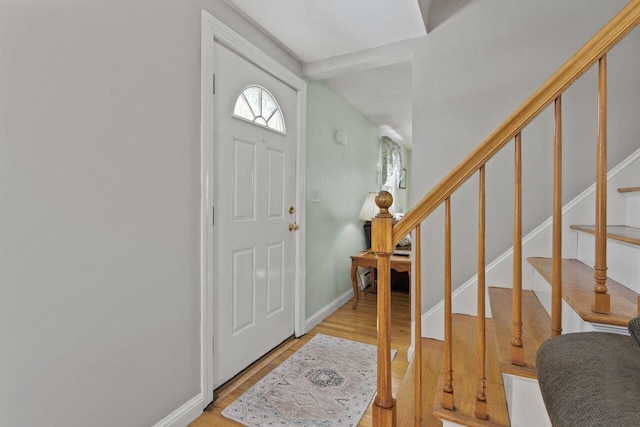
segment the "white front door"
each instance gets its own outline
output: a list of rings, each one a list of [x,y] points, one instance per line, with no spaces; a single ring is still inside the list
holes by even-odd
[[[289,224],[296,224],[295,188],[296,130],[296,91],[279,80],[217,43],[215,43],[217,61],[214,128],[214,206],[215,210],[214,239],[214,324],[213,389],[219,386],[293,334],[294,324],[295,230],[289,231]],[[269,92],[277,102],[284,118],[285,134],[233,115],[236,100],[248,86],[255,86]],[[251,105],[257,122],[262,123],[270,118],[261,116],[262,100],[255,101],[246,96],[247,103]],[[273,105],[264,105],[264,116],[271,114]]]

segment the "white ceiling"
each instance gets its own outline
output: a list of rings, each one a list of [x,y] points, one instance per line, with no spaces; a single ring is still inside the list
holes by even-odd
[[[411,147],[411,68],[410,55],[393,55],[385,46],[403,41],[427,34],[418,0],[323,0],[319,1],[301,0],[225,0],[233,7],[290,51],[303,62],[308,78],[322,80],[391,136],[407,147]],[[323,70],[315,74],[311,70]]]
[[[385,132],[393,139],[402,144],[410,147],[412,131],[411,123],[412,111],[411,81],[412,71],[412,62],[402,62],[397,64],[344,74],[324,80],[326,84],[346,99],[372,121],[382,127]]]
[[[318,1],[304,0],[228,0],[229,3],[293,52],[302,62],[307,63],[415,37],[426,34],[419,6],[417,0],[322,0]]]

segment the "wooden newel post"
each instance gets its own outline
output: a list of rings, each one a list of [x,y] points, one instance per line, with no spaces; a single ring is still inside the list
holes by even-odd
[[[391,350],[390,321],[391,303],[390,280],[390,257],[393,251],[392,236],[393,221],[388,209],[392,205],[393,199],[391,194],[385,191],[381,191],[376,198],[376,203],[381,212],[372,221],[372,250],[377,256],[378,291],[377,296],[378,346],[377,359],[377,392],[373,407],[373,426],[378,427],[396,426],[396,417],[395,400],[392,395],[391,388]]]

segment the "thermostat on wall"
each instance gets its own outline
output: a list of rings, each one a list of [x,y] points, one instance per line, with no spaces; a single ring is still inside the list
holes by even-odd
[[[335,141],[340,144],[346,146],[347,144],[347,134],[343,131],[342,131],[339,130],[335,132]]]

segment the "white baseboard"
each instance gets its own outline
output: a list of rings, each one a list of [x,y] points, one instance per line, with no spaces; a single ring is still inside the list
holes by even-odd
[[[178,408],[166,417],[152,427],[185,427],[201,415],[203,411],[204,402],[202,393],[200,393]]]
[[[342,306],[353,298],[353,290],[348,290],[333,301],[329,303],[323,307],[307,319],[305,326],[305,333],[309,331]]]

